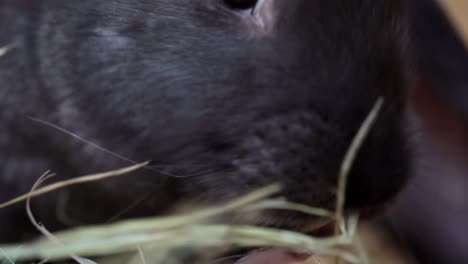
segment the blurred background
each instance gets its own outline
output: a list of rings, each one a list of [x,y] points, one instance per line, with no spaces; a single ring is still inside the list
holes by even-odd
[[[468,47],[468,0],[412,0],[411,5],[414,45],[418,63],[418,78],[417,89],[413,91],[409,105],[414,114],[414,122],[418,126],[411,136],[417,146],[416,160],[415,175],[408,187],[394,205],[383,222],[384,229],[377,229],[398,248],[393,254],[404,258],[391,258],[380,257],[378,263],[431,263],[457,264],[468,263],[468,55],[466,47]],[[392,249],[386,245],[387,251]]]

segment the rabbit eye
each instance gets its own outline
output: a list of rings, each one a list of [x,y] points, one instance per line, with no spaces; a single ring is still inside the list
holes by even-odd
[[[259,1],[257,0],[224,0],[224,2],[229,8],[240,11],[250,11],[254,9]]]

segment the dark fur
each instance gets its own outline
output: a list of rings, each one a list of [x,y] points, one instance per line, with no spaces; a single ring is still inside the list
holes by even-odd
[[[152,160],[158,171],[144,170],[118,179],[71,188],[65,214],[83,224],[103,222],[144,196],[149,196],[124,217],[161,214],[179,201],[194,198],[209,202],[218,202],[275,182],[283,183],[286,197],[293,201],[330,208],[334,206],[338,169],[350,142],[379,96],[385,97],[385,106],[352,171],[347,201],[349,208],[364,208],[386,201],[398,192],[407,178],[409,167],[405,129],[404,104],[409,83],[406,56],[406,33],[405,8],[400,1],[376,0],[335,0],[323,1],[297,0],[277,1],[278,22],[271,32],[260,33],[247,26],[248,15],[226,8],[222,1],[210,0],[68,0],[16,1],[0,0],[0,46],[13,44],[14,48],[0,59],[0,199],[4,201],[28,190],[39,175],[49,169],[65,177],[118,168],[129,164],[57,130],[27,118],[33,117],[50,122],[135,161]],[[0,242],[16,240],[29,229],[23,204],[0,211]],[[51,230],[65,227],[62,219],[57,219],[55,198],[64,191],[33,200],[34,210]],[[192,177],[174,178],[169,174]]]

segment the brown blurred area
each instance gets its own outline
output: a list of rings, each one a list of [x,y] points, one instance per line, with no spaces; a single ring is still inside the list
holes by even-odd
[[[416,40],[416,51],[418,58],[420,73],[420,81],[413,92],[409,105],[414,114],[418,128],[414,135],[416,145],[415,160],[415,176],[388,215],[386,223],[396,242],[405,250],[416,257],[418,263],[440,263],[449,264],[468,263],[468,54],[463,40],[468,40],[468,0],[441,0],[446,18],[433,0],[419,0],[413,14]]]
[[[420,263],[466,263],[468,257],[468,129],[466,116],[454,110],[450,103],[438,96],[435,89],[429,82],[414,93],[411,104],[418,118],[420,124],[415,172],[415,176],[398,200],[388,217],[390,226],[402,246],[418,257]]]

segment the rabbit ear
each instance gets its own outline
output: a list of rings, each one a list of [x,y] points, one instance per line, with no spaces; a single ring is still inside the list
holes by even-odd
[[[267,32],[271,30],[274,26],[276,22],[277,14],[278,9],[275,9],[275,5],[278,0],[259,0],[256,7],[255,8],[252,13],[254,20],[255,23],[259,30]]]
[[[275,34],[275,32],[283,21],[279,21],[282,19],[287,21],[297,19],[301,15],[297,11],[301,4],[301,3],[310,1],[312,0],[258,0],[256,5],[249,14],[250,16],[247,17],[247,21],[252,30],[257,34]]]
[[[450,21],[451,21],[464,42],[466,47],[468,48],[468,1],[464,0],[438,0],[442,8],[447,14]]]

